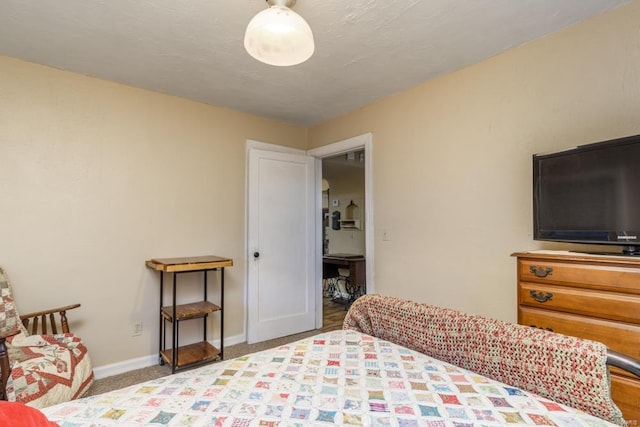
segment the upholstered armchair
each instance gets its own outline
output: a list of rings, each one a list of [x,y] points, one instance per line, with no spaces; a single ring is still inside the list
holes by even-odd
[[[0,266],[0,292],[2,299],[0,303],[0,399],[21,402],[30,406],[41,408],[77,398],[86,392],[94,380],[93,371],[87,350],[80,338],[70,333],[66,312],[81,305],[77,304],[55,309],[42,311],[20,316],[15,306],[11,284],[4,270]]]

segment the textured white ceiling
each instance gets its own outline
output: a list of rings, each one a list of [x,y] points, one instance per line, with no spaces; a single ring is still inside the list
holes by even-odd
[[[262,0],[0,0],[0,54],[122,83],[302,125],[312,125],[340,115],[444,73],[458,69],[629,2],[624,0],[299,0],[293,9],[305,18],[315,32],[316,52],[309,61],[294,67],[273,67],[257,62],[246,53],[243,46],[244,31],[249,20],[268,5]]]

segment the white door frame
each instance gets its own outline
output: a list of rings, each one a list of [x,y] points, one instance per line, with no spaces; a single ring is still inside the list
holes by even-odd
[[[373,148],[372,133],[367,133],[307,151],[307,154],[316,158],[316,197],[317,212],[321,212],[322,206],[322,159],[360,149],[364,149],[365,153],[365,243],[366,273],[366,293],[375,293],[374,279],[374,221],[373,198]],[[322,287],[322,220],[321,215],[316,215],[316,239],[318,243],[316,247],[316,281],[317,285],[316,308],[316,328],[322,327],[322,306],[323,302]]]

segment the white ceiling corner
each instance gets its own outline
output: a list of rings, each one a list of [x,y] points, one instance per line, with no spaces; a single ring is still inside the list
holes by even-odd
[[[453,71],[625,4],[630,0],[334,0],[298,0],[293,9],[305,18],[314,32],[316,52],[306,63],[291,67],[274,67],[260,63],[246,53],[243,46],[244,31],[250,19],[267,6],[265,0],[64,0],[1,0],[0,5],[0,54],[100,78],[305,126],[325,121],[442,74]]]

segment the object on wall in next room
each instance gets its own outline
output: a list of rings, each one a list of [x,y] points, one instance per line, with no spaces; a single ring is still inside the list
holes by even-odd
[[[358,205],[351,200],[349,205],[345,209],[345,218],[339,221],[342,229],[360,229],[360,210]]]

